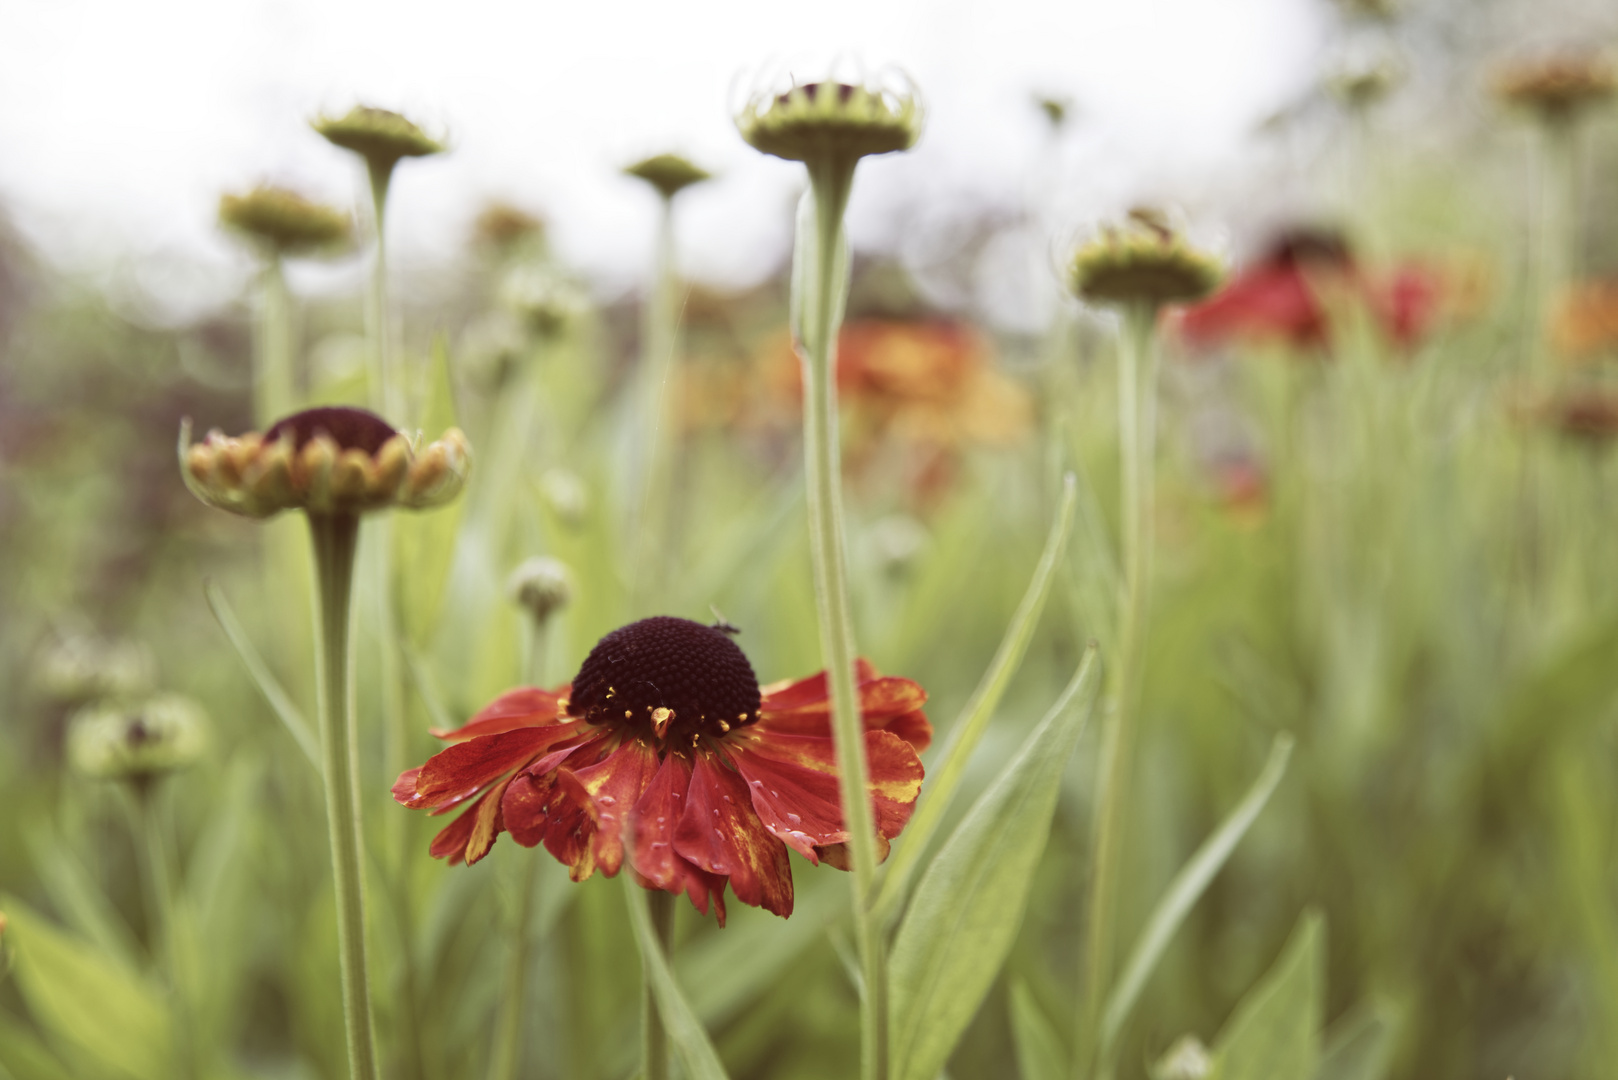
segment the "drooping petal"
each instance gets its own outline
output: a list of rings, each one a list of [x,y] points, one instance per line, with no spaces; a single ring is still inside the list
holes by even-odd
[[[429,807],[442,812],[475,795],[483,788],[557,743],[580,734],[581,722],[518,729],[457,743],[435,755],[421,768],[403,773],[393,788],[395,800],[411,808]],[[415,772],[413,791],[405,787],[410,772]]]
[[[868,662],[860,660],[857,665],[859,678],[858,689],[862,719],[867,730],[892,730],[920,751],[930,745],[932,729],[922,709],[927,699],[926,691],[910,679],[878,676]],[[823,672],[809,678],[764,689],[759,724],[784,733],[829,737],[831,709],[825,676]]]
[[[793,888],[786,846],[766,828],[751,804],[746,783],[738,773],[724,765],[712,751],[700,751],[696,754],[685,810],[675,830],[674,851],[704,871],[727,877],[738,899],[753,906],[761,906],[783,917],[789,916],[793,907]]]
[[[467,724],[454,730],[432,729],[431,734],[446,741],[461,742],[481,736],[498,734],[525,727],[534,727],[557,722],[565,718],[561,711],[561,704],[570,692],[570,687],[565,685],[550,691],[533,687],[522,687],[507,691],[473,716]]]
[[[596,828],[587,797],[576,781],[570,784],[561,782],[559,774],[565,769],[575,772],[597,764],[616,747],[616,738],[599,734],[576,746],[559,749],[532,762],[516,774],[506,789],[500,805],[505,828],[519,844],[529,848],[543,842],[548,851],[568,868],[574,881],[586,880],[596,869],[592,841]]]
[[[826,673],[822,672],[797,680],[783,680],[761,687],[761,695],[769,704],[764,707],[783,712],[788,712],[808,706],[823,705],[830,699]],[[865,658],[857,658],[856,663],[856,681],[862,683],[878,677],[874,668]]]
[[[639,739],[631,738],[596,764],[575,770],[564,768],[558,770],[559,783],[569,788],[573,796],[588,808],[595,826],[592,843],[595,862],[607,877],[616,876],[622,864],[624,853],[622,834],[626,817],[643,795],[658,769],[657,752]]]
[[[720,927],[724,927],[726,915],[723,898],[725,879],[700,869],[674,851],[674,835],[683,811],[692,771],[689,759],[677,754],[669,754],[659,766],[652,780],[631,811],[630,824],[633,833],[632,864],[638,880],[643,886],[678,894],[684,891],[700,914],[707,915],[711,896]]]

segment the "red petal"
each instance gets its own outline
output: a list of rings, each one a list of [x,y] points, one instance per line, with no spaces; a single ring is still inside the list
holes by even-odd
[[[504,693],[479,712],[464,726],[453,730],[431,729],[431,735],[448,741],[460,742],[480,736],[499,734],[520,728],[540,726],[564,719],[560,704],[570,692],[570,686],[565,685],[552,691],[531,687],[521,687]]]
[[[463,861],[466,844],[473,830],[477,808],[476,803],[473,808],[464,813],[435,836],[430,845],[429,852],[433,858],[448,858],[449,865],[456,865]]]
[[[597,764],[613,746],[613,738],[599,735],[579,745],[554,752],[525,767],[512,779],[500,803],[505,828],[517,842],[529,848],[543,842],[547,850],[568,868],[574,881],[584,881],[596,868],[591,841],[597,828],[590,812],[588,796],[575,778],[569,775],[567,784],[560,779],[564,770],[571,773]]]
[[[882,729],[895,735],[909,744],[918,754],[926,750],[932,741],[933,729],[924,712],[918,710],[889,720],[882,725]]]
[[[825,704],[829,698],[826,673],[822,672],[799,680],[784,680],[761,687],[765,710],[789,711],[817,704]],[[856,680],[862,683],[878,677],[874,668],[864,657],[856,660]]]
[[[726,879],[699,869],[674,851],[674,834],[681,817],[692,771],[690,760],[671,753],[664,760],[631,812],[630,820],[633,833],[632,864],[638,880],[645,886],[677,894],[684,892],[701,915],[707,915],[712,896],[720,927],[726,922],[723,895]]]
[[[866,662],[861,661],[859,690],[862,719],[867,730],[892,728],[902,720],[903,737],[921,751],[931,742],[931,728],[921,710],[927,699],[926,691],[912,680],[894,677],[877,677]],[[830,736],[830,703],[826,696],[825,676],[824,672],[774,693],[766,693],[761,705],[761,724],[779,732],[826,737]]]
[[[394,788],[395,799],[412,808],[429,807],[443,811],[476,794],[481,788],[521,765],[554,744],[578,734],[582,724],[574,722],[519,729],[455,744],[433,756],[417,773],[413,792],[406,791],[401,798],[401,788],[408,773],[402,775]]]
[[[409,805],[415,796],[416,792],[416,783],[422,768],[418,767],[402,772],[391,789],[392,794],[396,801],[402,804]]]
[[[723,765],[713,752],[703,751],[697,754],[684,812],[675,830],[674,846],[677,853],[708,873],[726,876],[737,898],[750,905],[763,907],[783,917],[789,916],[793,906],[793,890],[787,848],[762,824],[749,799],[747,785],[739,774]]]
[[[597,764],[576,770],[560,769],[558,777],[589,810],[596,827],[593,842],[594,860],[606,876],[616,876],[622,864],[624,853],[622,835],[625,817],[640,800],[658,769],[656,750],[637,739],[629,739]]]

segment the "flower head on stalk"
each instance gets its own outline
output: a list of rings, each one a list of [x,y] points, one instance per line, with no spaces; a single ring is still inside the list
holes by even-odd
[[[624,174],[642,180],[651,186],[665,199],[671,199],[681,191],[688,187],[712,178],[713,174],[679,155],[665,152],[624,167]]]
[[[884,154],[909,149],[919,137],[923,122],[923,109],[913,90],[892,90],[882,87],[828,80],[791,86],[787,91],[754,94],[735,120],[743,139],[762,153],[809,164],[826,159],[855,160],[864,156]]]
[[[187,767],[200,758],[207,745],[207,719],[201,707],[192,699],[176,694],[156,694],[140,702],[127,703],[104,701],[87,706],[75,714],[68,729],[67,757],[77,771],[89,777],[144,782]]]
[[[402,158],[430,156],[443,152],[446,148],[442,142],[427,135],[419,126],[398,113],[379,108],[357,105],[341,118],[321,117],[313,121],[311,126],[332,144],[352,152],[363,158],[374,175],[387,175]]]
[[[202,443],[191,444],[189,422],[182,426],[179,450],[183,476],[190,490],[206,504],[245,516],[263,519],[286,509],[300,509],[319,514],[356,514],[395,507],[423,509],[453,500],[464,484],[471,462],[470,446],[459,429],[450,429],[437,441],[417,450],[406,436],[369,411],[346,407],[324,407],[306,410],[281,419],[266,430],[232,438],[212,430]]]
[[[1083,300],[1105,305],[1145,304],[1152,307],[1198,300],[1216,287],[1223,273],[1218,259],[1190,246],[1160,211],[1139,208],[1130,211],[1124,223],[1104,226],[1094,238],[1079,247],[1072,259],[1069,272],[1071,290]]]
[[[343,211],[314,202],[295,192],[284,188],[261,185],[241,195],[227,194],[220,199],[219,216],[220,223],[246,237],[274,256],[312,254],[339,248],[349,242],[352,232],[350,217]]]
[[[741,901],[787,917],[794,906],[788,848],[812,862],[847,868],[846,844],[825,674],[760,687],[749,662],[725,630],[667,616],[640,620],[604,636],[588,656],[572,684],[549,691],[530,687],[508,691],[455,731],[434,733],[453,745],[399,778],[392,791],[398,803],[438,814],[466,810],[431,842],[430,853],[453,863],[483,859],[502,831],[527,848],[542,843],[580,882],[598,870],[615,876],[627,861],[640,885],[687,896],[704,915],[712,908],[723,925],[726,884]],[[861,661],[859,686],[870,775],[869,792],[884,851],[909,818],[924,774],[917,755],[932,739],[921,687],[907,679],[882,677]]]
[[[1501,64],[1494,72],[1493,87],[1498,97],[1508,104],[1525,110],[1547,125],[1560,125],[1574,122],[1591,107],[1612,100],[1618,93],[1618,71],[1608,59],[1593,51],[1569,51]]]

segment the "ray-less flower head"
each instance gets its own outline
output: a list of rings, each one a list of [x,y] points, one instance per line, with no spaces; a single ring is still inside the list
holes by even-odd
[[[128,699],[150,692],[155,682],[156,664],[150,649],[140,642],[101,636],[84,627],[61,627],[40,646],[32,665],[32,682],[41,693],[57,702],[79,702],[95,699]]]
[[[741,901],[787,917],[794,904],[788,850],[846,869],[848,860],[825,674],[760,687],[748,659],[726,631],[675,617],[654,617],[630,624],[601,638],[568,687],[515,689],[499,697],[459,730],[434,733],[454,745],[400,776],[393,789],[396,802],[434,814],[465,811],[432,841],[430,853],[453,863],[479,861],[503,831],[526,848],[542,844],[581,882],[598,870],[611,877],[627,862],[643,887],[687,895],[702,914],[714,908],[722,926],[726,885]],[[875,820],[883,853],[910,817],[924,773],[917,755],[931,741],[923,688],[906,679],[881,677],[861,660],[858,684]]]
[[[191,445],[189,423],[182,427],[179,451],[182,474],[189,489],[207,504],[245,516],[263,518],[291,508],[327,515],[356,514],[395,507],[423,509],[453,500],[464,485],[471,463],[470,447],[461,431],[452,428],[438,440],[419,449],[384,420],[366,410],[343,407],[314,408],[283,418],[265,431],[231,438],[212,430],[203,442]]]
[[[1544,122],[1558,124],[1574,121],[1590,107],[1610,101],[1618,92],[1618,74],[1609,58],[1588,50],[1563,52],[1534,58],[1511,61],[1498,66],[1494,72],[1493,85],[1498,96],[1507,103],[1527,110]]]
[[[547,265],[529,262],[513,266],[502,278],[498,287],[498,296],[502,305],[518,317],[529,330],[542,340],[555,339],[589,310],[589,298],[582,288],[570,278]]]
[[[1208,294],[1222,278],[1221,264],[1215,257],[1190,246],[1160,211],[1138,208],[1131,211],[1123,223],[1104,225],[1093,239],[1081,245],[1070,260],[1069,287],[1082,300],[1105,305],[1144,304],[1154,306],[1194,301]]]
[[[643,180],[657,190],[664,199],[671,199],[685,188],[712,178],[712,174],[678,154],[665,153],[650,157],[626,167],[623,172],[627,175]]]
[[[261,184],[243,195],[227,194],[220,199],[219,220],[225,227],[245,236],[270,253],[279,256],[319,253],[343,247],[351,238],[351,222],[348,213],[312,201],[292,190]]]
[[[906,150],[915,144],[923,127],[924,111],[912,87],[901,89],[828,80],[794,85],[784,92],[766,91],[753,95],[735,119],[740,135],[757,150],[781,158],[813,164],[822,161],[853,161],[866,156]]]
[[[560,467],[552,467],[541,475],[538,482],[539,494],[545,506],[564,525],[575,528],[582,524],[590,506],[590,494],[588,485],[583,478],[573,471]]]
[[[178,694],[159,694],[134,703],[100,702],[80,710],[71,720],[67,737],[67,758],[75,770],[86,776],[109,779],[148,779],[190,766],[201,757],[207,746],[207,717],[198,702]]]
[[[526,247],[544,247],[546,227],[542,219],[512,204],[497,200],[489,202],[478,214],[472,226],[473,239],[478,244],[505,253]]]
[[[572,576],[567,566],[559,560],[546,556],[536,556],[523,561],[507,579],[507,592],[513,602],[523,609],[538,623],[542,623],[570,602],[573,594]]]
[[[352,151],[364,159],[374,175],[387,175],[402,158],[429,156],[443,152],[446,148],[443,143],[428,136],[417,125],[398,113],[378,108],[357,105],[341,118],[320,117],[312,122],[313,128],[335,146]]]

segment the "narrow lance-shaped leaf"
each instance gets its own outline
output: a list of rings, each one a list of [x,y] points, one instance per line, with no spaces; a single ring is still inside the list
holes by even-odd
[[[1327,1033],[1326,1044],[1313,1080],[1383,1080],[1389,1070],[1393,1050],[1394,1021],[1387,1006],[1374,1003],[1357,1007],[1333,1024]]]
[[[906,829],[903,842],[893,852],[875,907],[877,918],[884,922],[896,915],[907,894],[909,881],[958,789],[966,767],[1008,685],[1024,657],[1043,608],[1072,526],[1076,495],[1076,479],[1071,472],[1064,479],[1062,499],[1032,580],[987,671],[952,727],[950,738],[929,776],[916,811]]]
[[[634,882],[632,874],[624,874],[623,880],[632,925],[641,954],[651,978],[651,990],[664,1025],[689,1080],[726,1080],[727,1074],[709,1037],[677,984],[667,959],[653,929],[644,890]]]
[[[1063,1080],[1067,1074],[1066,1056],[1061,1039],[1039,1006],[1025,982],[1019,979],[1011,985],[1009,998],[1012,1033],[1021,1080]]]
[[[1044,850],[1063,775],[1094,702],[1096,651],[1091,645],[1073,679],[1012,760],[972,808],[929,866],[896,936],[890,964],[891,1010],[891,1069],[894,1080],[934,1080],[993,983],[1017,933],[1035,869]]]
[[[1323,918],[1316,911],[1305,912],[1280,958],[1242,1000],[1214,1045],[1215,1066],[1210,1080],[1312,1080],[1319,1062],[1324,976]]]
[[[1261,812],[1284,775],[1293,746],[1293,737],[1284,733],[1275,738],[1267,762],[1248,792],[1214,833],[1209,836],[1178,873],[1152,913],[1109,996],[1102,1020],[1099,1057],[1104,1062],[1110,1062],[1120,1033],[1148,979],[1179,926]]]
[[[204,583],[205,596],[212,612],[257,687],[317,772],[321,769],[318,744],[310,725],[263,660],[219,587],[210,580]]]

